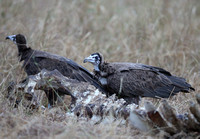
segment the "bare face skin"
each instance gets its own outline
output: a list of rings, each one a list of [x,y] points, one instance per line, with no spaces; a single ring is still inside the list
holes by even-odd
[[[6,39],[10,39],[12,41],[16,44],[16,35],[9,35],[11,36],[7,36]]]
[[[91,54],[89,57],[85,58],[83,62],[85,63],[88,62],[94,65],[94,67],[95,71],[99,71],[99,65],[101,62],[101,58],[99,54],[97,53],[93,53],[95,54]]]

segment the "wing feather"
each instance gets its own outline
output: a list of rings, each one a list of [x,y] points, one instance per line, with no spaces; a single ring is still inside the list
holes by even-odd
[[[68,59],[64,57],[53,54],[46,52],[39,51],[35,50],[32,55],[31,58],[26,61],[24,66],[26,71],[29,75],[33,75],[38,73],[43,69],[49,70],[51,71],[56,69],[65,76],[73,79],[77,79],[79,81],[89,82],[96,87],[102,91],[105,92],[105,91],[101,85],[100,84],[88,70],[83,67],[72,60]]]

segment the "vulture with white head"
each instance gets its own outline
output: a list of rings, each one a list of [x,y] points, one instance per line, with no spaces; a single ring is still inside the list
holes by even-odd
[[[191,90],[196,90],[189,85],[184,78],[175,76],[173,75],[169,72],[161,68],[143,64],[137,63],[132,63],[118,62],[108,63],[104,61],[103,56],[99,53],[93,53],[88,57],[84,59],[84,63],[88,62],[94,65],[94,73],[98,79],[99,81],[109,93],[108,95],[115,94],[120,98],[124,98],[127,102],[128,103],[134,103],[138,104],[141,96],[142,97],[163,98],[168,98],[178,93],[179,92],[188,92]]]

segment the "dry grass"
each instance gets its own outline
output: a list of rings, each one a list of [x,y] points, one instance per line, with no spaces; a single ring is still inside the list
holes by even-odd
[[[179,112],[186,112],[188,101],[194,100],[194,95],[200,91],[200,80],[199,76],[200,60],[200,2],[197,0],[180,0],[176,1],[168,0],[142,0],[138,1],[134,0],[104,0],[100,1],[84,0],[60,0],[56,1],[52,0],[45,0],[41,1],[37,0],[32,1],[20,0],[0,0],[0,86],[0,105],[0,138],[14,138],[17,136],[19,138],[42,138],[46,137],[55,138],[135,138],[147,137],[147,134],[138,132],[137,130],[124,126],[118,126],[118,122],[111,124],[104,124],[94,125],[84,121],[76,121],[76,119],[69,119],[60,108],[55,108],[51,110],[34,112],[26,109],[22,106],[15,108],[2,96],[9,81],[13,80],[20,81],[25,75],[17,58],[17,49],[14,44],[5,40],[5,36],[20,33],[26,35],[28,40],[28,45],[35,49],[44,50],[64,56],[74,60],[81,65],[84,58],[90,54],[97,51],[102,53],[107,61],[121,61],[138,62],[161,67],[168,70],[172,73],[185,78],[197,90],[189,94],[180,94],[170,100],[170,104]],[[86,64],[84,66],[91,69],[92,65]],[[158,99],[153,102],[159,103]]]

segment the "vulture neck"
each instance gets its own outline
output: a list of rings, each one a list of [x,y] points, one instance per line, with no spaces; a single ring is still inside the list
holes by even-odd
[[[107,74],[107,70],[106,69],[107,67],[107,63],[106,62],[102,62],[98,65],[95,65],[94,67],[94,71],[95,71],[97,75],[104,76],[108,75]]]
[[[100,64],[98,65],[94,65],[94,69],[96,72],[100,72]]]
[[[32,49],[31,48],[26,46],[26,44],[19,44],[17,45],[18,49],[18,56],[20,61],[22,61],[29,57],[32,53]]]

